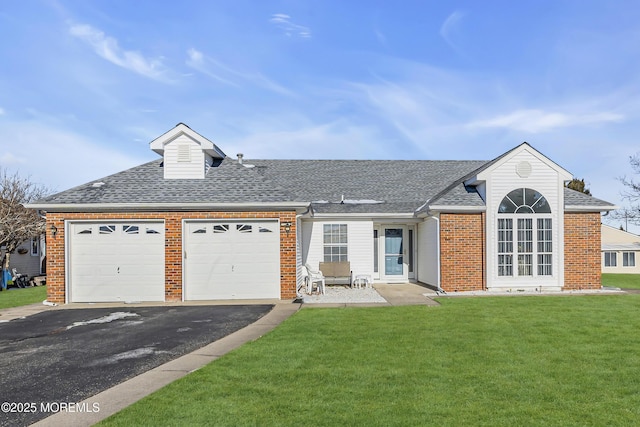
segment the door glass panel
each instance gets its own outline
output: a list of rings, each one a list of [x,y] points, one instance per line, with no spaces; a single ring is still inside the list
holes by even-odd
[[[390,228],[385,230],[385,275],[390,276],[403,276],[403,230],[400,228]]]
[[[408,269],[409,273],[413,273],[414,271],[414,236],[413,229],[409,229],[408,232]]]
[[[379,244],[378,237],[378,230],[373,230],[373,235],[374,245],[373,247],[374,257],[373,261],[374,265],[374,273],[378,273],[378,244]]]

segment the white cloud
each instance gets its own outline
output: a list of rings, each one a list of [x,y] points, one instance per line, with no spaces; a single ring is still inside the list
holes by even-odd
[[[137,51],[120,49],[117,39],[105,35],[105,33],[87,24],[76,24],[70,26],[69,33],[73,36],[78,38],[91,46],[98,55],[114,64],[137,73],[143,76],[159,81],[168,82],[167,70],[160,59],[147,58]]]
[[[205,60],[203,53],[193,48],[190,48],[187,52],[188,60],[187,58],[186,65],[198,71],[223,84],[236,87],[240,87],[238,84],[227,78],[222,77],[219,73],[212,71],[216,68],[221,68],[214,60]]]
[[[385,144],[385,140],[373,126],[360,126],[343,119],[322,123],[316,123],[297,113],[281,113],[277,115],[263,116],[260,120],[252,119],[241,123],[237,123],[237,127],[244,129],[246,133],[242,136],[233,135],[224,139],[224,146],[233,148],[234,152],[243,152],[246,159],[271,158],[291,159],[295,158],[314,159],[323,159],[388,158],[389,144]]]
[[[131,157],[124,154],[122,148],[109,148],[109,142],[95,138],[90,139],[80,134],[40,122],[29,120],[20,122],[0,123],[0,159],[1,165],[19,173],[23,176],[30,176],[34,182],[43,184],[57,191],[61,191],[76,185],[82,184],[143,163],[144,159]],[[20,147],[20,155],[15,154],[15,147]],[[146,161],[153,160],[154,155],[150,153]]]
[[[202,53],[194,48],[190,48],[187,52],[188,60],[187,58],[186,65],[198,71],[223,84],[239,88],[241,85],[238,81],[249,83],[267,90],[289,96],[295,95],[291,91],[266,77],[260,73],[248,73],[238,71]]]
[[[461,52],[454,39],[457,35],[460,29],[461,22],[466,13],[456,10],[448,16],[446,20],[442,24],[439,32],[441,36],[449,46],[453,48],[456,52],[461,53]]]
[[[0,165],[7,167],[15,167],[15,165],[27,163],[28,159],[25,157],[16,155],[12,152],[5,152],[0,155]]]
[[[297,36],[303,38],[311,38],[311,30],[307,27],[297,24],[293,23],[290,16],[285,14],[277,13],[273,14],[269,21],[277,27],[281,29],[288,37]]]
[[[485,128],[505,128],[532,133],[538,133],[551,131],[559,128],[575,126],[584,126],[609,122],[619,122],[624,120],[624,116],[619,114],[607,112],[585,113],[569,113],[549,112],[537,109],[525,109],[488,119],[470,122],[467,126],[476,128],[480,127]]]

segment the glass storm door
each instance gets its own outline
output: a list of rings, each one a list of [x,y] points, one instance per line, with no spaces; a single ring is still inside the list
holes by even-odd
[[[404,247],[404,228],[397,227],[395,228],[384,228],[384,276],[391,280],[396,280],[407,279],[407,270],[405,266]]]

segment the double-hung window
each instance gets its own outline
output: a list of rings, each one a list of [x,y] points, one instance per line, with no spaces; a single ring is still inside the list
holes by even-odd
[[[623,252],[623,266],[626,267],[635,267],[635,252]]]
[[[605,251],[604,256],[605,267],[616,267],[617,265],[617,253],[615,252],[606,252]]]
[[[497,275],[503,277],[553,276],[553,223],[549,204],[542,194],[532,189],[526,188],[521,188],[511,192],[505,196],[499,207],[497,225]]]
[[[348,261],[347,228],[347,224],[324,224],[323,229],[324,255],[324,262],[344,262]]]

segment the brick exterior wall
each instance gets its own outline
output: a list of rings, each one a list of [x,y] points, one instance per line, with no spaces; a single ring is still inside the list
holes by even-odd
[[[592,289],[601,289],[601,218],[599,213],[565,213],[564,218],[564,265],[565,269],[564,276],[564,290]]]
[[[275,211],[273,212],[139,212],[117,213],[48,213],[46,230],[47,254],[47,300],[56,303],[65,303],[65,220],[93,220],[97,221],[108,220],[146,220],[153,219],[165,221],[165,301],[182,301],[182,219],[234,219],[238,218],[259,219],[278,219],[282,222],[291,222],[291,231],[287,233],[281,229],[280,238],[280,299],[292,299],[296,297],[296,224],[295,211]],[[53,224],[57,229],[56,237],[53,236],[51,230]]]
[[[441,286],[447,292],[482,290],[486,288],[485,277],[485,213],[461,214],[454,214],[442,213],[440,217]]]

